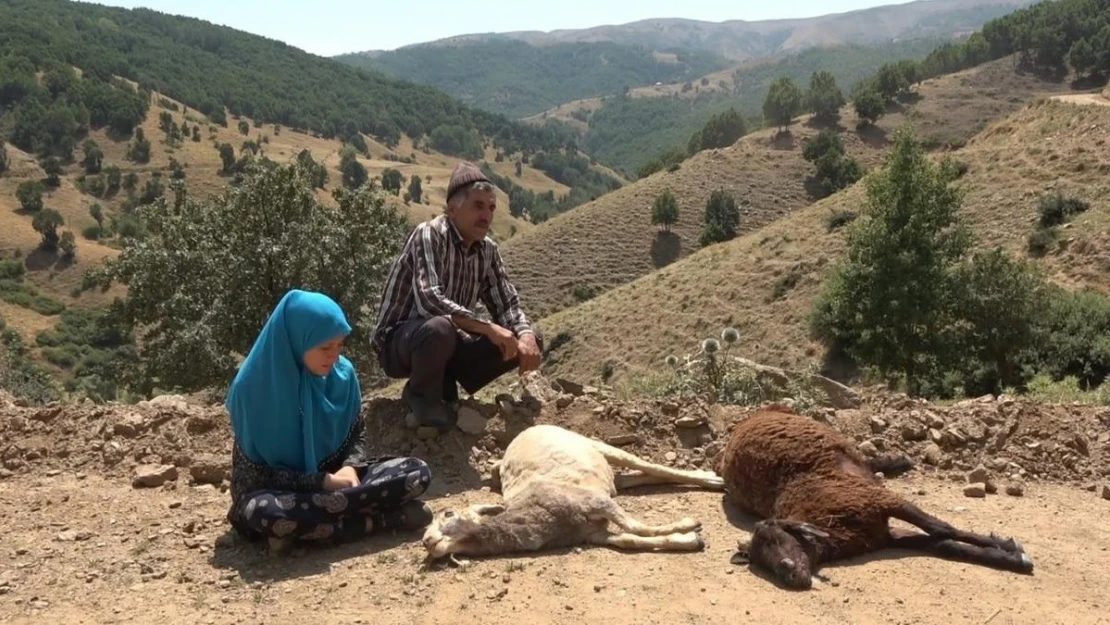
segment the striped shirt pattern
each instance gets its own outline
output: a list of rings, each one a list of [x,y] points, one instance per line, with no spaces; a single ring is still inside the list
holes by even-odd
[[[425,319],[446,315],[457,315],[475,319],[482,318],[472,310],[480,300],[497,324],[513,331],[517,336],[532,331],[530,322],[521,309],[517,291],[509,279],[496,243],[487,237],[466,249],[459,232],[446,216],[441,215],[417,226],[410,235],[389,273],[379,309],[377,322],[371,340],[377,349],[382,349],[386,335],[393,328],[413,318]]]

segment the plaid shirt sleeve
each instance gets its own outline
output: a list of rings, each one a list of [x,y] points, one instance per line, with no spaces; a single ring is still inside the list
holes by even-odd
[[[457,315],[473,319],[479,319],[474,312],[448,298],[444,293],[437,267],[436,258],[439,254],[442,242],[438,241],[432,228],[425,227],[413,237],[410,255],[413,271],[413,292],[416,309],[424,316],[429,317],[445,315]]]
[[[514,286],[509,279],[502,259],[495,245],[492,249],[490,260],[482,289],[482,300],[488,310],[501,326],[512,330],[518,337],[525,333],[534,333],[529,320],[521,308],[518,294]]]

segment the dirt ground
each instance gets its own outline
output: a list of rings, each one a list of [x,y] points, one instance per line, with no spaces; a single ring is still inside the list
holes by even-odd
[[[1103,499],[1110,451],[1107,409],[1081,406],[1040,406],[1006,398],[973,400],[950,406],[928,405],[896,396],[863,396],[858,408],[820,409],[814,414],[869,447],[908,455],[918,467],[887,485],[958,527],[1016,537],[1037,565],[1031,577],[892,550],[824,567],[810,592],[790,592],[728,560],[755,520],[725,504],[721,493],[685,488],[647,488],[620,494],[619,503],[644,522],[667,522],[689,514],[702,521],[706,550],[693,553],[631,553],[597,547],[473,559],[464,568],[425,562],[419,534],[381,535],[355,543],[277,555],[237,538],[225,523],[228,428],[220,409],[168,398],[133,406],[20,407],[0,396],[0,623],[284,624],[541,623],[800,623],[997,624],[1110,623],[1110,501]],[[485,484],[489,467],[515,433],[532,422],[555,422],[600,438],[627,437],[626,450],[676,466],[707,466],[743,409],[655,402],[618,402],[589,387],[532,398],[506,395],[472,405],[488,420],[480,433],[453,432],[430,441],[405,428],[401,409],[390,398],[369,400],[365,412],[374,444],[425,457],[437,478],[426,499],[434,509],[499,500]],[[134,488],[131,478],[142,463],[162,463],[178,472],[159,487]],[[994,491],[981,498],[965,496],[967,469],[984,464]],[[1021,496],[1006,492],[1020,484]]]

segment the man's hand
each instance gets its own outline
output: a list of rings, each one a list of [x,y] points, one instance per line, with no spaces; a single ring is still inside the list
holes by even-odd
[[[538,369],[541,362],[541,353],[534,334],[529,332],[523,334],[517,342],[517,346],[519,358],[519,372],[523,374]]]
[[[326,474],[324,482],[324,489],[330,491],[359,486],[360,481],[354,467],[346,466],[333,474]]]
[[[511,360],[517,356],[518,344],[517,340],[513,333],[505,328],[495,324],[490,324],[488,338],[498,347],[502,354],[503,360],[507,361]]]

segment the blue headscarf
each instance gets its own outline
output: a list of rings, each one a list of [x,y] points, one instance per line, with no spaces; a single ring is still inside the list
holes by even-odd
[[[317,472],[319,463],[342,445],[354,421],[360,417],[361,399],[360,387],[354,366],[342,355],[326,376],[315,375],[304,366],[303,357],[305,351],[340,334],[346,336],[352,330],[339,304],[324,294],[291,289],[280,301],[262,329],[231,385],[226,401],[237,442],[249,458],[276,468],[306,472]]]

